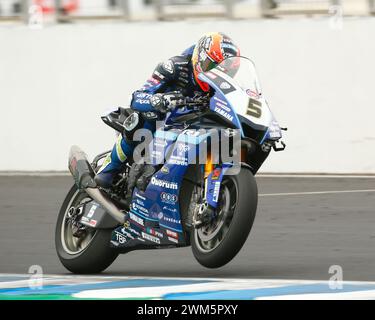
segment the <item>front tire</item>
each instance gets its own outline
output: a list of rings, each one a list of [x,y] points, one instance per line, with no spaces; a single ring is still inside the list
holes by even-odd
[[[82,274],[87,274],[100,273],[112,264],[118,255],[115,249],[109,246],[112,230],[110,229],[91,229],[83,240],[78,243],[77,239],[73,237],[68,220],[69,209],[81,203],[90,197],[85,192],[80,190],[74,185],[70,190],[64,201],[59,213],[56,226],[55,235],[55,245],[57,254],[61,262],[67,270],[73,273]]]
[[[217,220],[223,215],[221,221],[216,221],[217,227],[216,229],[210,226],[205,229],[200,228],[198,229],[193,228],[191,232],[191,238],[192,250],[195,257],[200,264],[208,268],[218,268],[230,262],[238,253],[244,244],[251,230],[255,217],[257,207],[258,193],[256,182],[254,177],[250,171],[245,168],[241,168],[239,175],[228,175],[223,178],[219,200],[220,205],[226,207],[223,214],[219,211]],[[229,214],[225,213],[230,207]],[[220,226],[221,230],[217,230]]]

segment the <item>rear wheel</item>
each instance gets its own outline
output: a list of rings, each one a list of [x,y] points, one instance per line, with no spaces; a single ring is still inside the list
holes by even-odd
[[[118,254],[115,250],[109,246],[112,230],[110,229],[101,229],[85,228],[79,231],[74,215],[78,214],[75,209],[84,203],[92,199],[83,191],[81,191],[74,185],[69,192],[64,201],[59,213],[55,233],[55,245],[58,256],[65,268],[72,272],[81,274],[98,273],[106,269],[116,258]]]
[[[216,210],[215,218],[209,223],[198,228],[193,228],[191,233],[192,239],[191,241],[193,253],[198,262],[204,266],[210,268],[217,268],[223,266],[233,259],[242,247],[246,240],[252,227],[256,212],[257,206],[258,195],[256,182],[252,174],[249,170],[242,168],[238,175],[233,175],[224,176],[220,189],[219,204]]]

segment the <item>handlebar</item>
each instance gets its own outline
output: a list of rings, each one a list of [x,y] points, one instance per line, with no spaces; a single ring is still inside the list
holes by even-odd
[[[204,96],[192,97],[185,97],[182,99],[177,100],[174,102],[175,108],[186,107],[204,107],[208,105],[210,99],[208,95]]]

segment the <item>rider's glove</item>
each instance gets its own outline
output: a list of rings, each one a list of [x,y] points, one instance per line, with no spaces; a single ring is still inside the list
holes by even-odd
[[[163,113],[166,113],[173,110],[176,106],[182,102],[183,102],[184,97],[181,93],[177,92],[170,92],[168,93],[159,93],[155,94],[150,98],[150,102],[153,108]]]

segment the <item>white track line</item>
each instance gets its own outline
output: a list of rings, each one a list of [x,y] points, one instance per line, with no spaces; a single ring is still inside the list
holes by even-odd
[[[256,298],[256,300],[365,300],[371,300],[375,299],[375,290],[362,290],[364,291],[341,292],[329,293],[299,294],[292,294],[286,295],[272,296]]]
[[[362,190],[348,190],[328,191],[324,191],[304,192],[284,193],[273,193],[263,194],[259,194],[259,197],[278,196],[285,196],[304,195],[314,195],[329,194],[333,194],[352,193],[364,193],[375,192],[375,189],[366,189]]]

